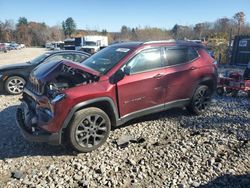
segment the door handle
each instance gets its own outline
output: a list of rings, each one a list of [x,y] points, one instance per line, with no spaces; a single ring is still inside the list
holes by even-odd
[[[164,76],[165,76],[165,74],[159,73],[160,74],[156,74],[156,75],[152,77],[158,79]]]

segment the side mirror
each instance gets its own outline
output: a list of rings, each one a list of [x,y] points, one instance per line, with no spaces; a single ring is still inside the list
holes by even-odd
[[[116,84],[116,83],[124,78],[125,74],[120,68],[114,75],[110,77],[110,81],[112,84]]]
[[[125,75],[130,75],[131,69],[131,67],[129,66],[125,66],[124,69],[124,71],[123,71]]]

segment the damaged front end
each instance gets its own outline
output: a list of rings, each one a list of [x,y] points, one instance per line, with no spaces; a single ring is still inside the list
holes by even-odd
[[[33,70],[28,81],[23,93],[22,102],[20,106],[17,110],[17,123],[20,128],[23,135],[27,140],[38,142],[47,142],[53,144],[61,144],[61,134],[58,130],[60,125],[63,123],[61,118],[55,118],[55,116],[60,117],[64,117],[68,113],[66,109],[67,106],[63,99],[67,97],[64,91],[70,88],[93,83],[99,81],[99,73],[93,70],[76,63],[65,61],[58,62],[51,62],[44,64],[42,64]]]

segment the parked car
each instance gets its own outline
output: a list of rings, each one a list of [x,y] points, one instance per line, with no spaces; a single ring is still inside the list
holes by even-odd
[[[0,43],[0,52],[2,52],[6,53],[7,51],[7,49],[5,45],[6,44]]]
[[[10,45],[10,49],[13,50],[17,50],[21,49],[21,46],[19,44],[15,43],[11,43]]]
[[[8,50],[6,51],[8,51],[12,50],[10,48],[10,43],[2,43],[4,44],[6,49]]]
[[[185,107],[191,112],[198,115],[203,113],[207,108],[210,102],[210,98],[216,87],[217,75],[217,71],[216,66],[212,63],[215,61],[206,51],[202,45],[190,42],[171,42],[160,41],[156,42],[149,42],[143,43],[139,42],[123,43],[114,44],[98,52],[86,60],[81,64],[65,61],[58,64],[51,62],[47,64],[42,64],[31,72],[27,86],[24,90],[21,104],[17,111],[17,121],[23,135],[27,139],[31,141],[46,142],[53,144],[66,144],[70,146],[74,149],[81,152],[89,152],[98,148],[105,142],[109,135],[111,128],[117,127],[134,118],[176,107]]]
[[[85,52],[71,51],[54,51],[52,52],[47,52],[41,55],[30,61],[23,63],[4,65],[5,66],[0,66],[0,91],[4,91],[8,93],[9,94],[19,94],[22,92],[27,80],[28,80],[30,72],[37,66],[42,63],[46,63],[50,61],[57,61],[63,59],[71,60],[80,63],[91,55]]]

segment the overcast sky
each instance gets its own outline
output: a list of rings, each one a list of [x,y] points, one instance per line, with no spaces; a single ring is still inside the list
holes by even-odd
[[[119,31],[122,25],[126,25],[130,27],[147,26],[165,28],[172,28],[174,24],[191,25],[200,22],[208,21],[210,22],[214,21],[218,18],[225,17],[232,18],[236,12],[243,11],[246,15],[247,22],[250,18],[250,0],[167,0],[126,0],[121,1],[117,0],[54,0],[0,0],[0,20],[3,21],[7,19],[13,19],[16,23],[19,17],[26,17],[30,21],[44,22],[51,26],[59,24],[68,17],[72,17],[75,21],[78,29],[95,29],[99,30],[106,29],[109,31]]]

